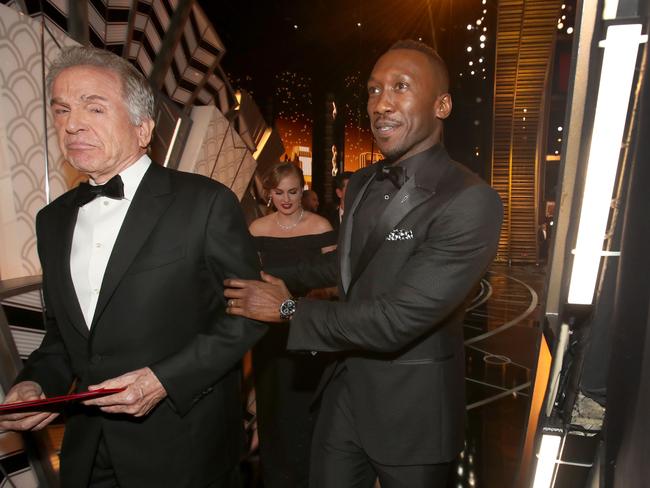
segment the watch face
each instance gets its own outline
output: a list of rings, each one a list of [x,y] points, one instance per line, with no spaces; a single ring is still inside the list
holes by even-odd
[[[295,301],[291,299],[287,299],[281,304],[280,309],[280,317],[285,320],[290,319],[296,310],[296,305]]]

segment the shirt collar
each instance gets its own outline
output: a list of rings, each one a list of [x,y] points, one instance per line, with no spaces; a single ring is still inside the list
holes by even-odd
[[[130,201],[132,200],[138,187],[151,163],[151,160],[147,154],[143,154],[136,162],[125,169],[120,173],[124,186],[124,198]]]
[[[121,172],[119,174],[122,180],[124,189],[124,195],[123,199],[130,201],[132,200],[139,185],[151,163],[151,160],[147,154],[143,154],[136,162],[126,168]],[[88,182],[95,187],[96,184],[91,178]]]
[[[410,177],[414,175],[423,164],[428,164],[432,156],[442,149],[442,145],[439,143],[437,143],[425,150],[397,163],[397,165],[404,167],[406,171],[406,174]]]

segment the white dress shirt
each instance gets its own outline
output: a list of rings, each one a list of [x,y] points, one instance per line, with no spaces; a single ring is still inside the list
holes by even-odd
[[[91,327],[105,271],[114,245],[134,195],[141,181],[151,162],[150,158],[145,154],[133,164],[120,173],[124,187],[124,198],[120,200],[99,196],[79,209],[73,236],[70,259],[70,270],[76,294],[88,328]]]

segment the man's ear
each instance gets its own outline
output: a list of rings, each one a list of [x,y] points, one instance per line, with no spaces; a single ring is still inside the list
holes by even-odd
[[[151,119],[144,119],[140,125],[136,127],[137,135],[140,148],[146,148],[148,147],[152,137],[153,130],[155,126],[155,122]]]
[[[452,99],[450,93],[444,93],[439,95],[435,102],[434,108],[435,110],[435,114],[438,119],[446,119],[450,114],[452,110]]]
[[[339,199],[341,199],[343,194],[342,189],[336,188],[335,191],[336,194]]]

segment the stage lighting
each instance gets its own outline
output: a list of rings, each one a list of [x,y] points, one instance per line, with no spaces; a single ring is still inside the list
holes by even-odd
[[[533,486],[533,488],[550,488],[552,483],[562,438],[559,432],[545,431],[542,436],[538,456],[537,464]]]
[[[605,48],[598,91],[595,116],[589,151],[584,189],[573,265],[567,302],[574,304],[591,304],[593,297],[603,246],[620,155],[623,133],[627,117],[630,94],[635,71],[637,55],[639,44],[647,41],[647,36],[641,36],[642,24],[629,24],[625,25],[612,25],[607,28],[606,39],[599,44]]]

